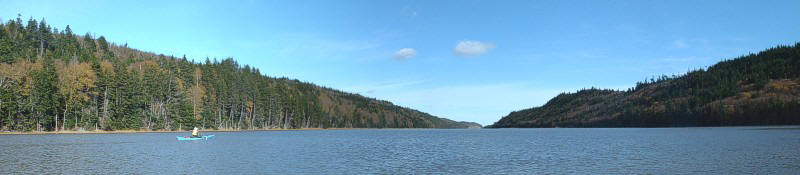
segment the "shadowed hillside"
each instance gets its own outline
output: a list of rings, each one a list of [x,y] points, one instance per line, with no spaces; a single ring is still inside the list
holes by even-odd
[[[720,62],[704,70],[691,71],[682,76],[662,77],[638,83],[636,87],[623,91],[596,89],[587,89],[572,93],[563,93],[550,100],[543,106],[512,112],[489,127],[499,128],[508,127],[658,127],[703,126],[766,125],[789,125],[800,124],[800,42],[793,46],[781,46],[745,56]]]

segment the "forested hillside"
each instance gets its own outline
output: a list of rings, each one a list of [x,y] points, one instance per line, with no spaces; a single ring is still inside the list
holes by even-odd
[[[781,46],[758,53],[720,62],[704,70],[695,70],[680,76],[662,77],[639,83],[634,87],[625,91],[605,90],[592,88],[572,93],[563,93],[552,99],[543,106],[512,112],[489,127],[501,128],[506,127],[656,127],[701,126],[764,125],[793,125],[800,124],[800,42],[793,46]]]
[[[274,78],[263,75],[258,69],[245,65],[240,65],[232,58],[218,60],[206,58],[199,64],[184,57],[175,57],[141,51],[107,41],[103,36],[79,35],[72,32],[69,26],[61,30],[51,27],[44,21],[16,19],[0,24],[0,130],[27,131],[90,130],[177,130],[195,127],[222,129],[315,128],[462,128],[478,124],[457,122],[414,110],[394,105],[388,102],[285,78]]]

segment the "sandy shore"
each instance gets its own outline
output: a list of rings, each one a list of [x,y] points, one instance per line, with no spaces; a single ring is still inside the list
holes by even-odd
[[[104,131],[81,131],[67,130],[65,131],[46,131],[42,132],[36,131],[27,132],[11,131],[0,131],[0,135],[23,135],[30,134],[34,135],[55,134],[116,134],[139,133],[161,133],[184,132],[191,132],[189,131],[182,131],[154,130],[126,130]],[[244,130],[227,129],[215,130],[200,130],[203,132],[231,132],[254,131],[285,131],[308,130],[343,130],[366,129],[374,129],[372,128],[313,128],[291,129],[266,129]]]

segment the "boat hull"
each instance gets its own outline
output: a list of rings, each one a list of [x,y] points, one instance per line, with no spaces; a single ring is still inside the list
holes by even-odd
[[[186,137],[176,136],[177,140],[181,141],[188,140],[208,140],[210,138],[214,137],[214,135],[206,135],[208,136],[203,136],[198,138],[188,137]]]

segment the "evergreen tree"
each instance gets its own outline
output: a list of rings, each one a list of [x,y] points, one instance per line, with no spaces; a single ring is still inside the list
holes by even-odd
[[[38,130],[95,129],[114,130],[123,129],[146,130],[180,130],[197,126],[205,128],[234,129],[333,127],[465,127],[469,125],[447,120],[385,102],[285,78],[276,78],[263,75],[256,68],[237,63],[233,58],[218,59],[206,58],[205,63],[195,63],[184,56],[180,58],[141,51],[109,42],[102,36],[95,39],[88,33],[82,36],[76,36],[69,25],[62,31],[48,26],[44,19],[38,21],[30,18],[25,26],[19,14],[17,19],[0,24],[0,130],[16,130],[23,131]],[[406,122],[402,125],[393,124],[384,119],[388,114]]]
[[[43,62],[43,68],[40,70],[34,73],[35,80],[34,81],[34,89],[33,94],[35,101],[35,114],[37,122],[37,127],[42,127],[38,130],[48,129],[46,130],[57,130],[58,107],[61,97],[58,91],[56,75],[54,66],[52,60],[48,59],[40,59],[39,61]]]

